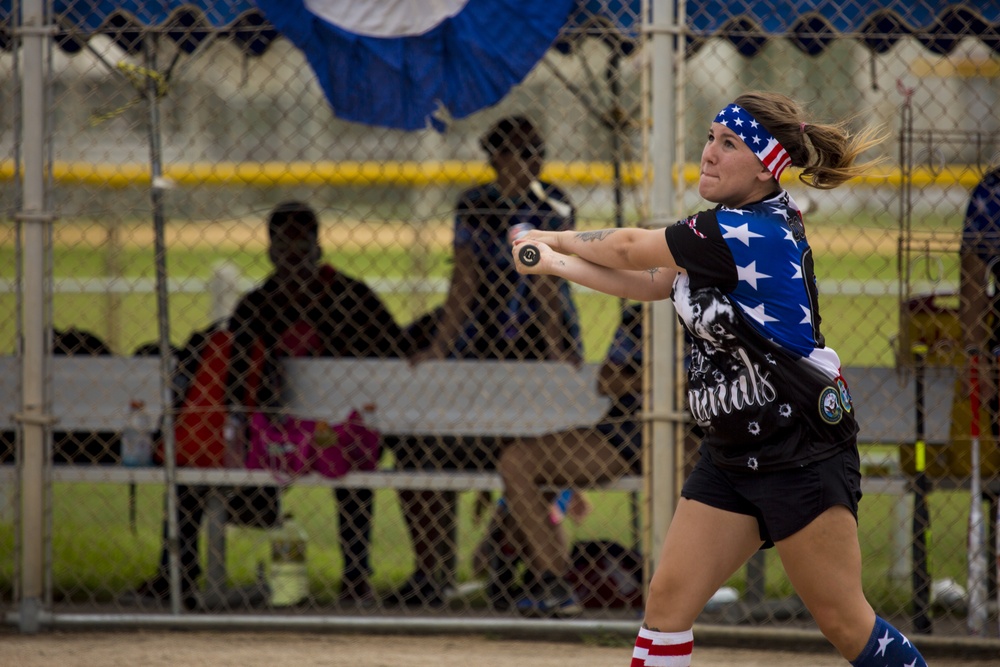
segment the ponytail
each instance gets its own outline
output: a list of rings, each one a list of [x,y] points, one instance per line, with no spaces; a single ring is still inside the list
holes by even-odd
[[[799,179],[806,185],[819,189],[833,189],[850,179],[861,175],[884,159],[880,158],[860,164],[855,164],[861,153],[885,141],[886,135],[876,128],[867,127],[855,136],[850,133],[846,122],[830,123],[808,123],[804,106],[785,95],[769,92],[750,92],[737,97],[734,103],[744,108],[770,132],[791,157],[792,165],[801,169]]]

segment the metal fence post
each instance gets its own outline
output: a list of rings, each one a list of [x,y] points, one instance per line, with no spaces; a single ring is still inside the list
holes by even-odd
[[[47,267],[46,250],[51,218],[45,211],[45,136],[46,80],[44,47],[47,38],[43,0],[25,0],[21,26],[23,61],[22,117],[24,150],[23,206],[18,218],[25,257],[20,264],[22,289],[21,382],[21,410],[19,416],[21,435],[20,468],[20,630],[26,633],[39,632],[45,585],[46,491],[47,437],[49,433],[45,365],[47,330]]]

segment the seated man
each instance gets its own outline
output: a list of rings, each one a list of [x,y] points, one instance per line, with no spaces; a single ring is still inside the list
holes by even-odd
[[[635,418],[642,399],[641,304],[625,306],[621,322],[599,374],[598,391],[612,399],[612,405],[602,421],[593,427],[576,429],[532,438],[520,438],[508,444],[501,455],[498,468],[504,482],[505,498],[509,521],[518,532],[518,540],[522,543],[532,581],[522,597],[516,601],[517,610],[530,615],[563,616],[577,614],[582,610],[571,585],[564,579],[570,567],[570,552],[560,523],[550,519],[551,499],[544,487],[585,487],[604,483],[638,470],[640,462],[641,425]]]
[[[273,413],[280,408],[280,358],[293,356],[362,357],[401,357],[402,331],[378,296],[368,286],[321,262],[322,250],[319,241],[319,224],[315,212],[303,203],[289,202],[278,205],[268,218],[269,257],[274,269],[261,286],[242,297],[228,323],[231,340],[228,375],[223,406],[229,413],[226,428],[230,447],[226,453],[233,465],[243,466],[249,412]],[[338,506],[338,529],[344,562],[341,601],[356,602],[371,600],[369,552],[373,505],[372,490],[339,488],[334,491]],[[178,486],[181,586],[186,606],[193,606],[193,592],[200,574],[198,536],[209,488]],[[158,575],[140,587],[139,593],[164,598],[169,590],[167,574],[168,554],[165,541]],[[261,493],[245,502],[261,504],[260,511],[268,511],[266,489],[253,488]],[[236,493],[233,499],[239,501],[245,494]]]

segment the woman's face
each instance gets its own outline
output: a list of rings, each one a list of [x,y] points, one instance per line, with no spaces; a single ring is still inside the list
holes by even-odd
[[[700,164],[699,194],[708,201],[734,208],[762,199],[775,189],[773,178],[757,157],[736,133],[722,124],[713,123],[703,150]]]

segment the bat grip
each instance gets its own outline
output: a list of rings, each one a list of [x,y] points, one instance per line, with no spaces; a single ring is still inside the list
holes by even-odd
[[[528,267],[536,266],[540,259],[540,253],[537,247],[529,243],[525,243],[520,246],[518,250],[518,257],[521,263]]]

